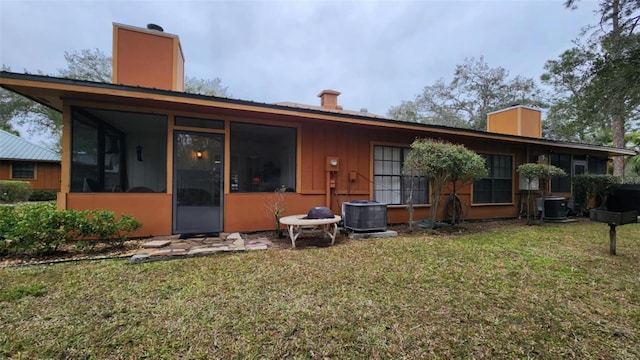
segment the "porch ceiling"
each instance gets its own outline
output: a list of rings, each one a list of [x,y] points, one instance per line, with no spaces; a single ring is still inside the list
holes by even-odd
[[[299,108],[241,100],[121,85],[59,78],[38,75],[20,74],[3,71],[0,74],[0,86],[20,94],[44,105],[59,111],[63,110],[63,100],[70,100],[116,104],[185,112],[215,114],[221,117],[230,116],[264,120],[269,119],[307,121],[327,121],[365,126],[392,128],[414,131],[430,136],[445,135],[462,139],[490,140],[502,142],[526,144],[550,148],[567,149],[588,153],[606,154],[606,156],[636,156],[636,151],[608,147],[499,134],[479,131],[398,121],[392,119],[378,118]]]

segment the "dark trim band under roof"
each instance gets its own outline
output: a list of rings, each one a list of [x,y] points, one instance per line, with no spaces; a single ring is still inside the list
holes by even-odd
[[[626,155],[633,156],[638,154],[633,150],[579,143],[502,134],[478,130],[467,129],[395,120],[390,118],[375,117],[359,114],[342,113],[336,110],[325,110],[296,107],[214,96],[196,94],[135,86],[80,80],[41,75],[25,74],[4,71],[0,71],[0,79],[10,79],[26,81],[32,81],[53,84],[71,85],[92,88],[134,92],[175,97],[175,98],[194,99],[240,105],[291,112],[325,115],[341,118],[363,120],[375,123],[394,124],[419,128],[436,132],[455,132],[456,135],[487,138],[488,137],[498,140],[511,141],[516,141],[527,144],[536,144],[554,146],[562,146],[577,149],[604,152],[613,152],[617,155]],[[11,90],[11,88],[0,81],[0,86]]]

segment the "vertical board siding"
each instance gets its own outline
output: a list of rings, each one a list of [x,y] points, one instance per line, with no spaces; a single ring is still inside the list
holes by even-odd
[[[26,181],[26,182],[30,183],[32,190],[60,190],[61,172],[61,167],[59,163],[41,162],[36,162],[35,169],[35,179],[12,179],[12,169],[11,165],[12,161],[4,160],[0,162],[0,180]]]

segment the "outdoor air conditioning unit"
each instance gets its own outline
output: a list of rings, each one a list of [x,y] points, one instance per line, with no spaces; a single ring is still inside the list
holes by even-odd
[[[373,231],[385,231],[387,228],[387,205],[376,201],[364,200],[355,200],[350,202],[344,202],[342,205],[342,213],[344,228],[354,231],[370,232]]]

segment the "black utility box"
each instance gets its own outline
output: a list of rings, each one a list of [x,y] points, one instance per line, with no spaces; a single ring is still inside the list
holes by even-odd
[[[618,186],[608,198],[607,201],[607,210],[614,212],[623,212],[636,211],[640,212],[640,184],[623,184]]]

